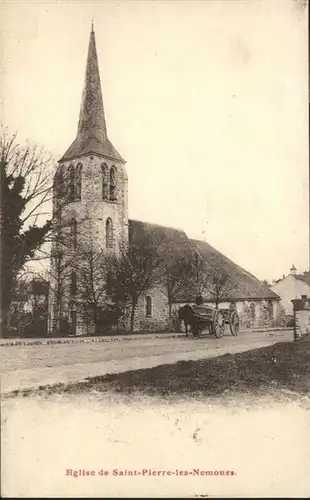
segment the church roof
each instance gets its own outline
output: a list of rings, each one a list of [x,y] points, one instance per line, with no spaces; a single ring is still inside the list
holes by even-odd
[[[134,220],[129,220],[129,244],[144,245],[149,239],[160,244],[164,256],[174,254],[180,253],[184,256],[189,255],[193,256],[198,254],[207,264],[207,268],[212,268],[225,270],[229,274],[232,279],[233,286],[231,290],[231,296],[226,298],[236,300],[269,299],[278,300],[280,297],[253,275],[233,262],[206,242],[188,238],[186,234],[183,230],[163,226]],[[175,298],[175,302],[194,302],[195,298],[195,294],[189,285],[188,290],[178,294]],[[212,297],[205,294],[204,299],[212,301]]]
[[[168,246],[174,254],[178,249],[182,249],[182,252],[192,252],[192,247],[190,242],[183,230],[135,220],[129,219],[129,244],[142,245],[149,241],[158,246],[167,249]]]
[[[89,43],[84,86],[81,105],[77,134],[76,138],[59,162],[65,161],[89,154],[93,154],[109,158],[110,159],[125,162],[124,160],[114,147],[108,138],[101,88],[100,78],[94,30],[92,25]]]
[[[252,274],[236,264],[213,247],[206,242],[197,240],[191,240],[197,249],[199,254],[209,265],[212,268],[222,269],[230,275],[233,285],[231,290],[231,294],[234,299],[241,299],[245,300],[258,299],[279,299],[279,296],[275,293],[266,285]]]

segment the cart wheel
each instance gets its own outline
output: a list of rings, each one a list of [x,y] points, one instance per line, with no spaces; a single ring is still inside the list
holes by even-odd
[[[216,310],[214,314],[213,321],[213,332],[216,337],[219,338],[223,337],[225,329],[225,321],[222,313],[218,310]]]
[[[232,311],[231,315],[230,316],[229,323],[230,327],[230,331],[233,336],[237,336],[239,333],[239,317],[236,311]]]

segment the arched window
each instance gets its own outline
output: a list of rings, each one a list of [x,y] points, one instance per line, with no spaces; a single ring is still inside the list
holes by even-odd
[[[115,201],[116,199],[116,168],[113,166],[112,165],[110,172],[110,195],[109,197],[111,201]]]
[[[75,250],[77,247],[77,223],[75,218],[71,219],[70,227],[71,237],[72,246]]]
[[[102,164],[101,166],[102,174],[102,199],[108,199],[109,187],[109,172],[108,167],[106,164]]]
[[[70,165],[68,169],[68,199],[69,201],[73,201],[74,200],[75,188],[75,174],[73,165]]]
[[[75,194],[75,199],[80,200],[81,198],[82,179],[82,164],[79,163],[76,168],[76,175]]]
[[[152,298],[150,296],[146,296],[145,306],[146,308],[146,315],[147,317],[151,317],[152,315]]]
[[[113,228],[112,221],[109,217],[106,221],[106,248],[113,248]]]
[[[71,296],[74,297],[76,295],[77,287],[76,273],[77,272],[73,271],[71,273]]]
[[[62,173],[59,169],[55,174],[54,179],[54,190],[55,196],[57,196],[62,197],[63,193],[63,178]]]

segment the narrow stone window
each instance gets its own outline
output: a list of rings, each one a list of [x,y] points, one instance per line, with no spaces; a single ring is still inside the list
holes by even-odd
[[[116,201],[116,169],[113,165],[110,171],[110,197],[109,197],[111,201]]]
[[[70,227],[71,237],[71,244],[74,249],[78,248],[77,247],[77,222],[75,218],[71,219]]]
[[[151,317],[152,315],[152,298],[150,296],[146,296],[145,306],[146,310],[146,315],[147,317]]]
[[[107,165],[106,164],[102,164],[101,166],[102,176],[102,199],[106,200],[107,198],[108,200],[109,186],[109,170]]]
[[[68,201],[70,201],[70,202],[74,200],[75,192],[75,174],[73,165],[70,165],[68,169]]]
[[[113,228],[112,221],[109,217],[106,221],[106,248],[113,248]]]
[[[77,289],[77,285],[76,272],[74,271],[72,271],[71,276],[71,296],[74,297],[76,296]]]
[[[54,179],[54,190],[55,196],[62,197],[63,195],[63,176],[61,171],[60,170],[55,174]]]
[[[73,335],[76,335],[77,319],[77,313],[75,309],[71,309],[70,311],[71,329]]]
[[[82,164],[78,164],[76,168],[76,175],[75,194],[75,199],[77,200],[81,200],[81,196],[82,180]]]

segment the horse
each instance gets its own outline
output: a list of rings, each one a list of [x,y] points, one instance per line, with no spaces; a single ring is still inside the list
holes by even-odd
[[[193,310],[191,306],[187,304],[185,306],[181,307],[178,311],[178,317],[180,322],[182,321],[184,322],[186,334],[185,337],[188,337],[188,326],[190,326],[192,332],[192,321],[191,321],[193,314]],[[193,335],[196,337],[195,333]]]

